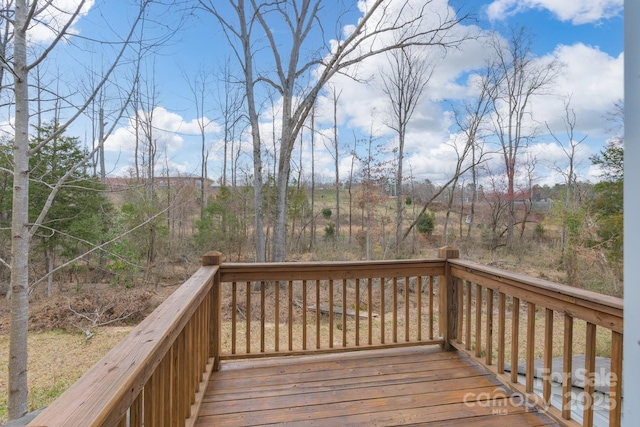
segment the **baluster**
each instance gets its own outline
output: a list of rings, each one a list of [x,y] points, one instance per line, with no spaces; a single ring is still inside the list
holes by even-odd
[[[280,345],[280,288],[279,283],[276,283],[274,291],[274,348],[275,352],[279,352]]]
[[[583,407],[584,405],[583,426],[586,427],[592,427],[594,418],[594,398],[595,374],[596,330],[596,325],[587,321],[586,328],[585,361],[585,369],[586,373],[585,378]]]
[[[456,280],[457,292],[457,321],[456,342],[461,343],[463,342],[463,318],[464,310],[463,312],[464,296],[463,294],[466,281],[462,280]]]
[[[471,312],[472,306],[472,283],[466,281],[465,286],[466,290],[465,317],[465,349],[470,351],[471,347],[471,316],[472,310]]]
[[[547,308],[545,311],[545,327],[544,360],[543,390],[543,397],[545,404],[550,405],[551,400],[551,381],[552,365],[553,343],[553,325],[554,315],[553,310]]]
[[[334,306],[333,289],[334,289],[333,285],[333,281],[331,278],[329,281],[329,348],[333,348],[333,340],[334,340],[333,336],[334,320]]]
[[[315,280],[316,300],[316,349],[321,349],[321,330],[320,323],[321,319],[320,304],[320,284],[319,280]]]
[[[417,276],[416,281],[416,295],[417,317],[417,340],[422,342],[422,282],[422,276]]]
[[[380,278],[380,323],[381,327],[380,334],[380,340],[381,344],[385,344],[385,289],[384,278]]]
[[[305,350],[307,349],[307,280],[303,280],[302,285],[303,286],[302,291],[302,321],[303,325],[302,330],[302,349]]]
[[[265,352],[265,300],[266,286],[264,281],[261,281],[260,284],[260,352],[263,353]],[[277,282],[275,286],[280,286]]]
[[[355,291],[356,297],[355,306],[355,345],[360,347],[360,288],[360,278],[357,278],[355,284]]]
[[[397,331],[398,315],[397,310],[398,300],[397,295],[398,291],[397,282],[397,277],[394,276],[392,280],[393,304],[393,310],[392,314],[393,320],[392,324],[393,342],[397,344]]]
[[[534,371],[535,343],[535,333],[536,311],[536,305],[530,302],[527,302],[527,307],[528,311],[527,318],[527,332],[526,355],[526,385],[525,389],[527,393],[533,393]]]
[[[410,316],[410,301],[409,297],[410,297],[409,277],[405,277],[405,285],[404,289],[405,297],[405,342],[409,342],[410,338],[409,336]]]
[[[487,287],[486,296],[487,313],[486,316],[486,335],[485,346],[486,356],[485,360],[487,365],[492,365],[493,339],[493,290],[488,288]]]
[[[428,334],[429,340],[433,340],[433,299],[434,293],[433,280],[433,276],[429,276],[428,287],[428,303],[429,307],[428,316],[428,329],[429,327]]]
[[[498,322],[498,355],[497,368],[498,374],[504,374],[505,352],[505,335],[506,301],[506,297],[504,293],[500,292],[498,299],[498,309],[499,313]]]
[[[519,330],[520,308],[520,303],[519,298],[512,297],[512,325],[511,356],[511,382],[517,384],[518,380],[518,373],[519,351]]]
[[[475,356],[479,358],[482,354],[482,350],[481,345],[482,341],[482,330],[481,326],[482,318],[482,287],[476,283],[475,314]]]
[[[288,285],[288,348],[291,352],[293,348],[293,323],[294,319],[293,312],[293,281],[289,280]]]
[[[342,317],[341,315],[342,321],[342,346],[345,347],[347,346],[347,316],[346,312],[348,307],[347,298],[347,281],[342,279]]]
[[[368,344],[372,346],[373,339],[372,341],[373,333],[372,325],[373,301],[373,279],[368,277],[367,287],[368,285],[368,296],[367,294],[368,302]]]
[[[572,368],[573,346],[573,317],[565,313],[564,320],[564,343],[563,366],[563,379],[562,408],[562,418],[569,420],[572,418],[571,410],[572,390]]]
[[[251,283],[246,281],[246,353],[251,353]]]
[[[622,407],[622,393],[623,341],[623,334],[613,331],[612,332],[611,357],[610,373],[609,382],[610,386],[609,399],[610,410],[609,417],[609,423],[610,427],[618,427],[621,425]]]

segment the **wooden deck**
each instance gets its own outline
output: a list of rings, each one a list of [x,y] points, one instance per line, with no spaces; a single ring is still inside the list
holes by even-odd
[[[305,425],[324,426],[400,425],[481,426],[507,425],[511,427],[524,426],[558,425],[518,400],[493,377],[461,353],[444,351],[436,346],[423,346],[298,357],[286,357],[223,362],[220,371],[212,373],[195,426]]]

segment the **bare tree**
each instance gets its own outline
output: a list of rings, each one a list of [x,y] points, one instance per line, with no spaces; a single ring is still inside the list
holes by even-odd
[[[456,188],[464,164],[471,155],[470,168],[472,179],[471,185],[473,192],[471,197],[470,216],[468,223],[467,238],[469,238],[475,213],[475,204],[477,200],[477,166],[482,162],[484,154],[483,128],[491,108],[491,103],[497,86],[492,85],[490,75],[493,70],[487,66],[477,83],[479,91],[477,96],[473,99],[464,103],[461,110],[454,109],[454,118],[458,128],[462,131],[464,140],[460,150],[454,143],[457,159],[453,184]],[[447,225],[453,201],[453,193],[449,199],[444,229],[444,235],[447,240]]]
[[[386,53],[390,67],[390,72],[382,72],[383,90],[389,99],[392,113],[387,125],[396,132],[398,137],[397,156],[397,162],[395,178],[396,214],[396,253],[400,252],[402,237],[404,203],[402,195],[404,151],[407,128],[416,108],[420,102],[425,88],[433,73],[434,67],[428,63],[423,50],[419,50],[414,47],[406,47]]]
[[[580,140],[575,138],[576,116],[575,112],[571,107],[571,96],[567,96],[564,102],[564,115],[563,119],[565,130],[565,139],[553,132],[548,123],[546,126],[550,134],[563,151],[567,160],[567,165],[554,164],[553,169],[564,177],[566,187],[562,222],[561,246],[562,260],[564,266],[567,272],[567,280],[569,284],[576,285],[578,280],[577,269],[577,248],[568,248],[569,245],[575,245],[576,242],[572,241],[569,231],[567,224],[572,213],[579,209],[578,179],[576,171],[579,165],[577,158],[579,146],[586,140],[587,136],[583,136]]]
[[[237,130],[244,118],[242,107],[243,97],[237,81],[233,76],[233,72],[230,63],[230,59],[226,59],[224,64],[220,70],[218,80],[222,81],[222,85],[218,85],[218,92],[216,96],[223,128],[223,152],[222,183],[223,187],[228,185],[228,165],[231,164],[231,181],[232,187],[236,185],[235,180],[234,151],[235,138],[239,133]]]
[[[11,258],[11,323],[9,356],[8,409],[9,419],[19,418],[27,412],[27,341],[28,319],[29,261],[30,239],[39,228],[62,184],[82,163],[71,168],[52,189],[41,211],[35,221],[29,222],[29,160],[32,155],[63,133],[87,108],[110,77],[128,49],[151,1],[141,1],[129,33],[119,40],[119,50],[115,51],[111,65],[97,84],[92,93],[77,105],[72,105],[73,110],[69,119],[58,127],[57,131],[34,147],[30,147],[29,127],[32,99],[29,95],[29,78],[32,71],[47,60],[62,40],[71,36],[69,30],[85,9],[85,0],[79,1],[73,10],[65,11],[51,2],[42,2],[23,0],[15,0],[15,4],[10,1],[2,12],[7,26],[11,26],[13,33],[13,58],[4,57],[2,66],[13,74],[13,86],[15,117],[15,131],[13,149],[13,184]],[[50,42],[40,45],[30,45],[29,33],[44,23],[54,35]],[[58,17],[53,21],[49,20],[52,15]]]
[[[497,88],[493,101],[494,123],[495,132],[499,141],[507,178],[508,217],[507,228],[507,244],[512,245],[515,220],[515,204],[514,195],[516,171],[520,149],[527,144],[535,135],[535,129],[528,124],[531,114],[531,101],[534,96],[543,94],[559,73],[561,64],[555,60],[543,64],[534,56],[531,48],[532,36],[523,27],[511,30],[511,35],[506,45],[496,33],[492,38],[491,44],[495,54],[495,62],[489,66],[495,71],[491,73],[493,83]]]
[[[337,116],[339,99],[342,91],[338,91],[333,85],[330,89],[333,112],[333,136],[329,147],[325,141],[325,146],[328,150],[334,161],[334,168],[335,178],[334,185],[336,193],[336,206],[335,210],[336,214],[335,231],[336,240],[338,240],[340,235],[340,185],[341,187],[339,172],[339,150],[338,127],[338,121]]]
[[[256,195],[256,236],[262,233],[261,189],[262,181],[258,112],[256,101],[256,84],[263,83],[276,89],[282,99],[282,114],[278,165],[276,211],[273,245],[273,261],[283,261],[285,257],[287,187],[291,168],[290,161],[294,143],[310,112],[320,91],[337,72],[347,73],[357,64],[370,57],[389,51],[413,45],[449,47],[458,44],[461,38],[452,37],[449,31],[463,19],[451,12],[432,20],[435,15],[429,9],[435,2],[431,0],[423,2],[420,8],[412,8],[407,0],[399,9],[408,15],[401,17],[388,0],[377,0],[369,3],[362,17],[345,38],[338,37],[339,43],[329,43],[325,39],[322,10],[325,4],[335,9],[335,3],[324,0],[309,0],[268,2],[229,0],[228,4],[235,13],[233,18],[214,0],[200,0],[199,4],[216,18],[234,48],[244,74],[247,104],[254,140],[254,187]],[[266,50],[272,57],[274,73],[257,73],[254,67],[253,56],[262,47],[258,40],[266,40]],[[394,32],[403,34],[395,42],[379,43]],[[260,244],[265,240],[257,236],[257,251],[261,254]],[[313,46],[314,40],[325,40],[324,46]],[[302,57],[305,52],[313,52],[307,61]],[[279,28],[277,36],[271,29]]]
[[[207,89],[209,85],[208,78],[208,74],[204,68],[202,68],[190,79],[185,73],[185,79],[190,89],[196,111],[196,120],[198,128],[200,132],[201,164],[200,187],[200,216],[203,217],[207,204],[207,189],[208,175],[207,164],[209,155],[209,151],[206,140],[208,129],[212,125],[212,120],[206,117],[206,102],[208,98]],[[225,185],[226,185],[226,174],[227,144],[225,140],[224,149],[224,160],[223,169]]]

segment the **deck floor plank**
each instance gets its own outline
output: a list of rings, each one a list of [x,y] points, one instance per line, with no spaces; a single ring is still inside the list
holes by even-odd
[[[555,425],[549,419],[509,397],[510,393],[499,384],[497,380],[457,352],[446,352],[437,347],[423,347],[365,351],[326,355],[232,361],[225,362],[220,370],[211,376],[195,426],[281,425],[294,426],[422,425],[431,423],[439,425],[507,425],[511,427],[526,426]]]

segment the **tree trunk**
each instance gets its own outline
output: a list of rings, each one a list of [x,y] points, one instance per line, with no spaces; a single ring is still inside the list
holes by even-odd
[[[29,206],[28,194],[29,188],[29,107],[26,29],[27,11],[26,0],[16,0],[14,23],[14,56],[15,132],[13,155],[13,199],[11,239],[12,243],[11,274],[11,319],[10,334],[8,394],[8,416],[10,420],[22,417],[28,412],[27,360],[28,306],[29,248],[30,239],[28,226],[29,220],[28,214]]]

